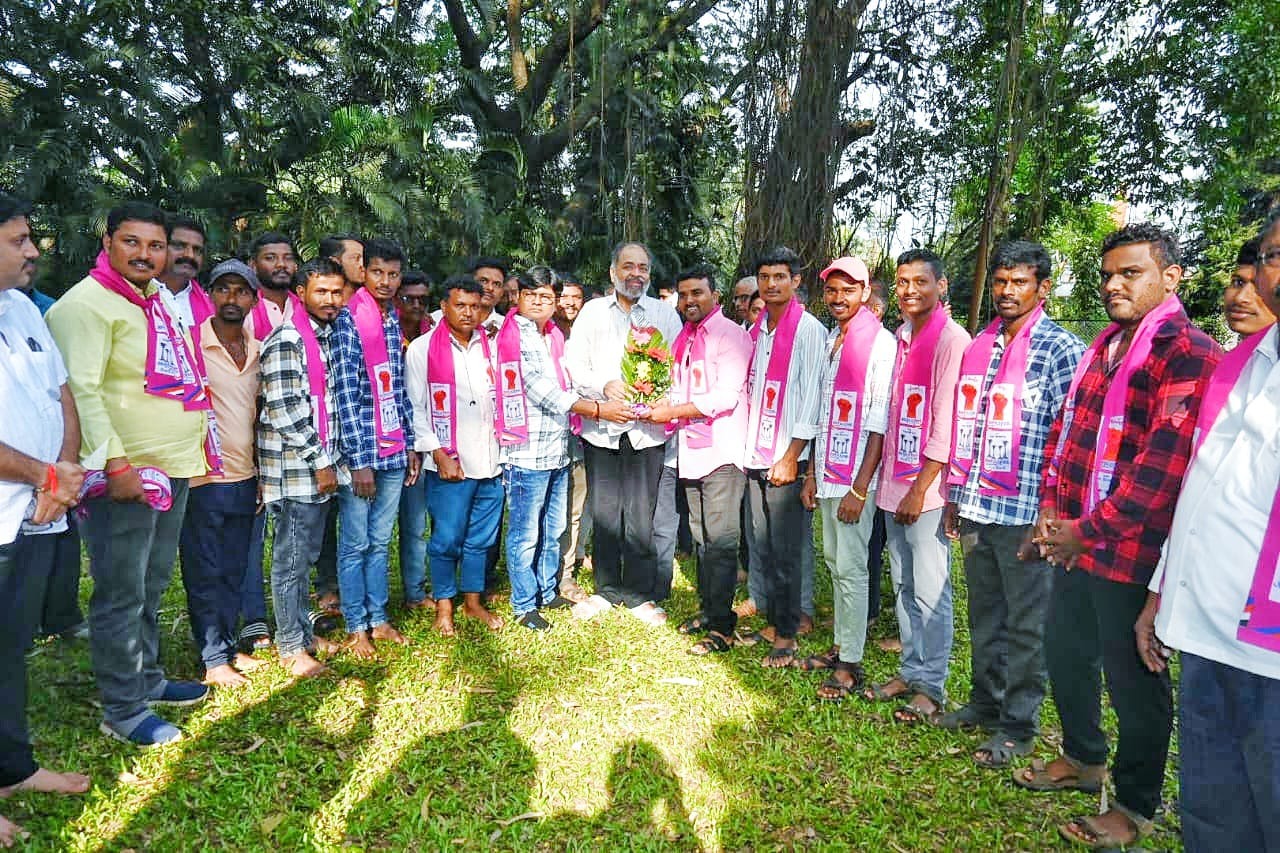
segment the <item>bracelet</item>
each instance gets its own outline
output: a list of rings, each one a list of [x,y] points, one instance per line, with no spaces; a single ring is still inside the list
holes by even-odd
[[[131,464],[126,464],[126,465],[113,471],[106,471],[106,477],[114,477],[119,476],[133,469]]]
[[[599,421],[601,409],[599,401],[593,401],[595,404],[595,414],[594,419]]]
[[[851,484],[850,489],[850,493],[861,501],[865,502],[867,499],[867,494],[863,493],[859,493]]]

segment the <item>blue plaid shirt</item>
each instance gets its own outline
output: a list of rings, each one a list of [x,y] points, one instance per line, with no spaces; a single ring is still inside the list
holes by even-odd
[[[1020,493],[1014,497],[981,494],[977,486],[981,465],[976,459],[964,486],[950,486],[949,499],[958,505],[961,517],[978,523],[1016,526],[1034,524],[1039,512],[1040,480],[1045,447],[1051,427],[1062,408],[1075,370],[1084,350],[1083,342],[1044,315],[1031,331],[1022,401],[1018,480]],[[1003,335],[996,340],[980,396],[981,407],[975,428],[974,447],[980,449],[984,429],[987,391],[993,381],[1005,351]]]
[[[344,464],[353,469],[393,470],[407,466],[406,457],[403,453],[380,458],[377,451],[377,436],[374,412],[375,403],[363,357],[363,350],[353,316],[344,307],[332,324],[332,361],[330,380],[340,426],[338,447]],[[397,314],[393,309],[384,317],[383,330],[386,341],[393,386],[396,390],[401,427],[404,431],[406,447],[410,449],[414,446],[411,411],[405,387],[401,331]]]

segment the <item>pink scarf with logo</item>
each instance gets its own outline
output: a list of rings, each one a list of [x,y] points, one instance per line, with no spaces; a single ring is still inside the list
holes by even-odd
[[[805,309],[798,300],[793,299],[784,311],[776,327],[773,344],[765,374],[761,397],[761,405],[753,447],[753,460],[755,465],[767,468],[773,464],[777,438],[777,426],[784,404],[791,360],[796,333]],[[762,327],[768,318],[768,312],[763,310],[749,332],[754,345],[758,342]]]
[[[869,309],[862,307],[851,318],[845,330],[834,380],[825,441],[826,455],[823,461],[825,483],[851,486],[856,473],[855,464],[859,462],[855,455],[861,427],[865,397],[866,376],[871,354],[881,323]]]
[[[146,297],[112,268],[106,251],[100,251],[90,275],[104,287],[142,310],[146,318],[147,334],[147,355],[144,370],[144,390],[147,394],[181,402],[187,411],[206,411],[207,425],[204,447],[206,462],[212,474],[220,475],[222,471],[220,448],[215,419],[204,376],[202,355],[198,352],[193,356],[186,339],[166,308],[158,289]]]
[[[978,486],[981,495],[1016,496],[1020,493],[1019,485],[1022,399],[1032,330],[1044,315],[1043,303],[1039,303],[1006,347],[992,383],[985,396],[986,403]],[[948,485],[964,486],[968,481],[977,451],[974,442],[983,389],[995,344],[1002,333],[1003,321],[997,318],[977,336],[964,353],[956,395],[956,421],[953,434]]]
[[[398,390],[394,387],[382,311],[376,300],[367,289],[362,287],[353,296],[347,306],[353,318],[361,343],[362,355],[372,395],[378,458],[385,458],[405,453],[406,443],[401,422]],[[399,328],[394,313],[390,316]]]
[[[305,307],[294,293],[290,293],[288,297],[292,312],[287,322],[294,326],[302,340],[306,365],[309,392],[315,425],[322,446],[328,453],[330,449],[329,434],[329,416],[326,398],[327,384],[327,373],[318,340],[312,325],[311,318]]]
[[[203,322],[214,315],[215,309],[207,292],[194,279],[189,281],[190,303],[193,320],[193,328],[197,327]]]
[[[1133,375],[1144,366],[1149,357],[1154,336],[1164,322],[1178,315],[1183,309],[1177,295],[1171,295],[1141,319],[1135,331],[1128,350],[1109,381],[1103,405],[1100,428],[1102,434],[1096,437],[1093,464],[1089,474],[1090,481],[1086,490],[1084,512],[1089,513],[1110,494],[1124,431],[1126,403],[1129,385]],[[1066,397],[1057,449],[1046,473],[1046,483],[1051,487],[1057,483],[1061,459],[1073,420],[1076,395],[1082,381],[1096,359],[1104,352],[1112,338],[1120,334],[1125,328],[1113,322],[1102,331],[1086,350],[1075,372]]]
[[[949,320],[949,316],[943,305],[938,304],[918,334],[913,331],[911,340],[898,335],[896,366],[890,412],[897,415],[897,424],[890,423],[890,428],[896,430],[896,452],[892,474],[893,479],[912,483],[923,469],[923,450],[930,428],[933,365],[941,334]]]
[[[1271,504],[1268,523],[1264,533],[1258,561],[1237,633],[1239,641],[1280,653],[1280,488],[1278,488]],[[1271,331],[1270,326],[1244,340],[1224,356],[1209,380],[1199,411],[1193,442],[1193,460],[1227,401],[1231,391],[1239,380],[1253,353]]]
[[[499,384],[496,409],[497,439],[501,447],[527,443],[529,437],[527,404],[524,386],[520,347],[520,330],[516,322],[517,311],[509,311],[496,337]]]
[[[690,401],[693,395],[707,393],[709,386],[706,358],[707,326],[713,317],[721,315],[722,309],[718,305],[713,311],[697,323],[685,323],[672,345],[672,349],[676,379],[672,389],[674,403],[678,405]],[[681,436],[689,449],[704,449],[711,446],[713,434],[712,421],[707,418],[695,418],[680,421]]]
[[[456,460],[457,419],[456,378],[450,328],[446,322],[438,322],[428,344],[427,376],[429,412],[432,428],[445,452]],[[491,362],[488,334],[481,332],[479,337],[486,361]]]

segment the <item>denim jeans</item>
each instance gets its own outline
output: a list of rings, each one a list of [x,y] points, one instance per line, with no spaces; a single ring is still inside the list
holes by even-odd
[[[838,520],[838,511],[842,498],[819,498],[823,536],[824,562],[832,580],[834,615],[834,643],[840,647],[839,659],[848,663],[860,663],[863,659],[867,625],[867,544],[874,526],[875,508],[875,492],[869,489],[859,521],[849,524]]]
[[[246,564],[241,589],[240,615],[245,626],[259,621],[265,623],[267,618],[266,597],[264,574],[264,557],[267,513],[264,511],[256,513],[253,520]]]
[[[716,468],[699,480],[682,480],[688,506],[697,568],[697,581],[701,607],[709,629],[725,636],[732,636],[738,618],[732,608],[737,566],[737,553],[740,535],[741,505],[746,482],[742,469],[730,464]]]
[[[803,530],[801,534],[799,568],[801,612],[812,617],[814,613],[814,576],[816,560],[812,526],[814,513],[805,509],[801,504]],[[764,613],[768,608],[768,593],[764,573],[760,566],[758,552],[751,541],[748,551],[748,596],[756,606],[759,612]],[[747,524],[747,538],[750,543],[753,526],[749,499],[744,504],[744,520]]]
[[[51,564],[56,547],[55,539],[58,534],[29,535],[20,533],[15,541],[0,547],[0,787],[12,786],[31,776],[39,768],[34,758],[27,725],[27,684],[26,651],[34,629],[35,606],[30,583],[33,566]]]
[[[319,503],[305,503],[286,499],[272,503],[267,507],[274,524],[274,536],[271,572],[272,599],[276,623],[276,644],[279,655],[286,658],[311,648],[314,642],[309,613],[309,577],[311,567],[319,557],[330,501]]]
[[[432,535],[428,545],[433,594],[437,600],[452,599],[459,593],[483,593],[485,588],[485,574],[489,551],[497,541],[502,514],[504,492],[501,477],[444,481],[435,471],[427,471],[427,504],[431,519]]]
[[[236,653],[236,624],[241,605],[241,596],[257,501],[257,480],[251,478],[237,483],[209,483],[189,490],[186,516],[180,539],[181,567],[193,637],[206,669],[229,664]]]
[[[925,694],[940,705],[946,702],[946,683],[953,640],[953,591],[950,576],[950,545],[942,529],[943,508],[922,513],[913,525],[901,525],[886,513],[886,530],[892,577],[897,593],[897,608],[903,649],[899,675],[915,691]]]
[[[1267,678],[1183,651],[1179,689],[1180,801],[1182,838],[1186,851],[1280,851],[1280,719],[1280,680]]]
[[[1045,560],[1020,560],[1016,554],[1030,527],[982,524],[961,520],[961,539],[969,598],[968,620],[971,639],[972,688],[968,704],[986,718],[998,722],[998,730],[1015,739],[1033,738],[1038,734],[1040,707],[1046,691],[1047,673],[1044,657],[1044,631],[1052,585],[1052,569]]]
[[[427,573],[427,474],[423,470],[414,486],[403,486],[400,494],[398,522],[399,526],[398,553],[404,600],[408,605],[424,601],[429,596],[426,589]]]
[[[159,661],[158,608],[173,573],[188,494],[188,480],[172,478],[173,505],[162,513],[142,503],[117,503],[104,496],[85,501],[86,516],[80,531],[88,546],[90,570],[94,583],[89,609],[91,659],[100,694],[105,722],[126,733],[149,714],[147,700],[162,693],[167,683]]]
[[[569,466],[551,470],[534,470],[507,464],[503,476],[507,501],[507,528],[506,537],[507,567],[511,585],[511,603],[514,614],[518,617],[550,602],[557,594],[557,575],[560,563],[559,538],[565,526]]]
[[[338,495],[340,514],[338,557],[338,582],[342,610],[347,632],[352,633],[362,632],[386,623],[389,592],[388,576],[389,568],[388,558],[389,546],[398,510],[405,468],[373,471],[376,492],[371,499],[357,497],[349,484],[340,487]]]

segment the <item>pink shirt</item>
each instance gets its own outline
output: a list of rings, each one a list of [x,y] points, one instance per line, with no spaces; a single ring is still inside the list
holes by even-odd
[[[705,391],[691,391],[686,402],[693,403],[711,421],[712,439],[707,447],[690,448],[684,429],[678,430],[678,469],[680,478],[701,479],[719,467],[730,464],[740,467],[746,439],[747,425],[747,408],[746,385],[752,354],[752,345],[749,335],[743,328],[719,313],[706,319]],[[689,388],[688,373],[692,345],[686,348],[685,357],[674,365],[673,380],[677,389]]]
[[[954,420],[955,390],[958,383],[963,354],[972,340],[966,331],[953,320],[949,320],[939,338],[931,373],[930,387],[931,397],[929,429],[922,452],[926,459],[942,463],[943,468],[925,494],[922,513],[942,508],[946,501],[945,492]],[[894,386],[882,456],[885,461],[881,473],[876,506],[893,513],[910,489],[912,483],[892,478],[892,461],[897,456],[897,429],[902,398],[899,386],[902,380],[900,363],[895,370]],[[910,341],[912,334],[911,322],[906,322],[897,331],[898,340]],[[936,310],[944,310],[940,305]]]

